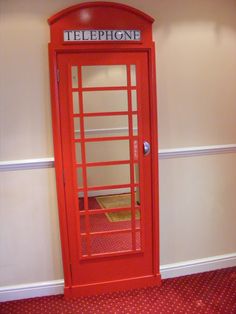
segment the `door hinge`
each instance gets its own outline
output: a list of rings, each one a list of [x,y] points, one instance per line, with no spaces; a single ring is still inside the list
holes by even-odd
[[[56,72],[57,74],[57,81],[59,84],[60,78],[60,73],[58,68]]]

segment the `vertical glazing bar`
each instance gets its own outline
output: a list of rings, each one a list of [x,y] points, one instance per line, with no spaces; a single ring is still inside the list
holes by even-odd
[[[72,166],[71,168],[73,184],[73,198],[75,203],[75,207],[77,210],[79,206],[78,201],[77,179],[77,171],[76,154],[76,150],[74,140],[74,115],[73,117],[74,111],[74,102],[72,88],[73,88],[72,75],[72,70],[73,66],[69,65],[68,68],[68,76],[69,102],[69,108],[68,106],[69,112],[69,127],[71,134],[71,139],[72,139],[71,143],[72,157],[71,155],[72,163],[71,161]],[[80,253],[81,251],[81,242],[78,234],[78,242]],[[78,221],[78,217],[79,216],[79,220],[80,219],[80,215],[79,214],[78,216],[76,216]],[[80,225],[80,221],[77,225],[77,226]]]
[[[134,147],[133,128],[132,109],[132,105],[131,84],[131,72],[130,65],[126,65],[127,71],[127,83],[128,103],[128,121],[129,127],[130,147],[130,170],[131,190],[131,213],[132,237],[132,250],[136,250],[136,225],[135,204],[135,199],[134,178]]]
[[[84,117],[83,119],[83,99],[82,90],[79,94],[79,107],[81,115],[80,120],[81,141],[81,150],[82,170],[83,181],[84,201],[85,217],[86,237],[87,253],[89,257],[91,255],[90,242],[90,231],[89,216],[88,197],[87,176],[86,163],[85,142]],[[79,66],[78,69],[78,78],[79,86],[82,86],[82,81],[81,66]]]

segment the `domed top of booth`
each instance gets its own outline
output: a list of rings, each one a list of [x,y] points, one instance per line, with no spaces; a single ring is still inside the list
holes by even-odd
[[[123,4],[110,2],[85,2],[65,9],[57,13],[48,19],[48,23],[50,24],[51,34],[51,42],[54,44],[63,44],[67,43],[63,37],[66,31],[70,30],[71,32],[76,30],[85,32],[85,30],[96,30],[102,32],[102,30],[106,31],[113,30],[137,30],[141,34],[139,43],[146,44],[152,40],[152,24],[155,20],[153,18],[139,10]],[[95,38],[95,33],[92,33],[93,37]],[[122,40],[116,40],[117,43]],[[139,40],[135,40],[137,44]]]

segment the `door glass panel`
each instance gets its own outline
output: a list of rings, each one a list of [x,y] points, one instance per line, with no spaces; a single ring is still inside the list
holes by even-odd
[[[131,74],[131,86],[136,86],[136,65],[132,65],[130,66]]]
[[[87,170],[87,182],[88,186],[98,186],[115,185],[130,184],[130,166],[125,164],[123,165],[102,166],[92,167],[88,167]]]
[[[130,209],[125,211],[117,211],[102,213],[91,215],[89,216],[90,226],[90,231],[93,232],[98,232],[120,230],[129,229],[131,230],[131,213]],[[86,231],[85,219],[85,215],[84,215],[82,216],[81,217],[81,233],[85,233]]]
[[[81,164],[82,163],[81,150],[81,144],[79,143],[75,143],[75,148],[76,158],[76,162],[77,164]]]
[[[106,112],[123,111],[127,111],[128,109],[127,98],[127,91],[125,90],[114,90],[110,91],[95,91],[83,92],[83,101],[84,111],[85,113],[92,112],[90,113],[97,112]]]
[[[119,116],[106,116],[86,117],[84,118],[85,132],[85,137],[99,137],[118,136],[127,136],[128,134],[128,116],[125,115],[121,116],[123,115]]]
[[[74,138],[77,139],[81,138],[80,122],[80,118],[79,117],[75,117],[77,118],[74,118]]]
[[[78,88],[78,68],[77,66],[73,66],[71,67],[72,83],[72,88]]]
[[[131,205],[130,188],[126,188],[124,189],[110,189],[91,191],[88,192],[88,207],[90,211],[97,209],[102,209],[106,210],[112,208],[129,208]],[[83,192],[79,192],[79,199],[80,207],[79,205],[80,210],[84,210],[84,194]],[[80,172],[80,177],[79,181],[82,182],[82,172]],[[124,200],[124,195],[126,196]],[[126,193],[123,192],[125,191]]]
[[[89,216],[90,231],[93,232],[114,231],[127,230],[127,229],[131,230],[132,226],[132,213],[131,209],[127,209],[125,210],[120,210],[101,213],[96,214],[92,215]],[[81,218],[80,222],[81,228],[81,233],[85,233],[86,231],[86,219],[85,215],[82,215]],[[136,228],[140,228],[140,211],[136,209]]]
[[[78,115],[73,117],[74,127],[74,138],[78,141],[73,141],[75,146],[77,193],[76,197],[79,205],[81,247],[83,257],[99,254],[131,251],[141,249],[140,224],[141,215],[140,194],[138,130],[138,120],[137,113],[131,113],[137,111],[136,65],[88,65],[79,67],[71,66],[72,86],[72,103],[73,113]],[[131,87],[127,85],[127,75],[130,67],[130,81]],[[131,94],[131,109],[128,104],[130,92]],[[128,131],[132,120],[133,130]],[[85,159],[85,165],[82,164],[82,154]],[[128,139],[121,139],[125,135]]]
[[[88,210],[91,211],[99,209],[101,209],[101,207],[98,201],[96,196],[92,196],[95,194],[97,194],[97,193],[93,191],[91,193],[89,190],[88,195],[88,199],[87,197],[88,203]],[[84,193],[83,191],[78,193],[79,209],[82,213],[85,209],[84,202]],[[83,217],[82,215],[81,217]]]
[[[83,188],[84,183],[83,182],[83,174],[82,169],[83,168],[79,167],[77,169],[77,187],[82,188]]]
[[[132,90],[131,92],[132,106],[132,111],[137,111],[137,94],[136,90]]]
[[[86,143],[86,150],[87,162],[99,162],[125,160],[130,160],[129,141],[127,140],[117,140],[115,141],[108,141],[90,142]]]
[[[99,66],[82,66],[82,86],[85,87],[102,87],[123,86],[127,86],[127,75],[126,66],[124,65],[103,65]]]
[[[134,181],[135,183],[139,183],[139,164],[137,163],[135,164],[134,165]]]
[[[100,208],[106,209],[117,208],[130,208],[131,206],[131,194],[129,193],[124,193],[122,194],[118,194],[108,195],[98,196],[96,199],[100,206]]]
[[[140,228],[141,214],[141,213],[140,209],[136,209],[135,214],[135,220],[136,218],[135,222],[136,228]]]
[[[80,113],[79,112],[79,93],[77,92],[72,92],[73,109],[73,113],[76,114]]]
[[[132,115],[133,130],[133,135],[138,135],[138,124],[137,115]]]

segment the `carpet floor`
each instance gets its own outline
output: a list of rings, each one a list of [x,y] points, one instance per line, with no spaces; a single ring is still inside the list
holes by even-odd
[[[205,314],[236,314],[236,267],[198,274],[171,279],[162,280],[162,286],[99,295],[95,296],[76,298],[69,300],[64,299],[62,295],[7,302],[0,303],[0,314],[24,314],[28,313],[37,314],[45,313],[50,314],[73,314],[77,313],[86,314],[132,314],[150,314],[154,313],[171,314],[181,313],[186,314],[192,313]]]

